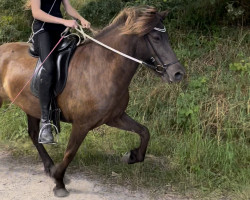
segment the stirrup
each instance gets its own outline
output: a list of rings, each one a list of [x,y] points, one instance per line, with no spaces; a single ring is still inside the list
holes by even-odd
[[[40,129],[39,133],[38,142],[40,144],[57,144],[58,142],[58,137],[57,136],[59,132],[58,133],[58,129],[54,124],[50,123],[47,123],[43,125]],[[56,134],[56,142],[54,139],[53,137],[53,142],[46,142],[39,140],[40,136],[41,138],[42,131],[46,126],[50,126],[55,128]],[[52,131],[51,134],[53,135]]]

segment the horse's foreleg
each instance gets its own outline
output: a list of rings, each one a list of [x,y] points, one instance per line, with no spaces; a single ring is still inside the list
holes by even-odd
[[[124,130],[131,131],[139,134],[141,141],[139,148],[137,148],[133,150],[131,150],[130,154],[126,159],[125,161],[130,164],[137,163],[135,162],[140,162],[144,161],[146,151],[150,137],[148,129],[144,126],[140,124],[134,120],[125,113],[119,118],[115,119],[108,123],[107,124],[107,125],[118,128]]]
[[[32,140],[33,143],[37,149],[44,165],[44,169],[46,173],[47,174],[51,176],[51,169],[54,165],[53,161],[52,160],[45,149],[43,145],[38,143],[39,125],[40,119],[35,118],[29,115],[27,115],[28,123],[28,131],[29,135]]]
[[[75,156],[76,153],[81,144],[88,132],[88,130],[83,130],[81,127],[74,124],[73,123],[71,135],[69,140],[67,148],[64,155],[63,161],[59,164],[53,169],[52,175],[55,180],[56,185],[54,189],[54,192],[55,196],[60,197],[64,197],[68,195],[69,194],[65,187],[64,181],[63,180],[66,170],[68,166]]]

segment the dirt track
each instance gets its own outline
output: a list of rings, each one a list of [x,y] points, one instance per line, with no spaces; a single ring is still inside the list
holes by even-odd
[[[15,159],[7,152],[0,151],[0,200],[37,200],[60,199],[55,197],[54,198],[53,189],[54,185],[53,180],[49,178],[44,174],[42,164],[41,162],[31,162],[27,159],[17,160]],[[62,199],[81,200],[125,200],[150,199],[146,195],[136,192],[132,192],[128,190],[118,186],[111,188],[101,184],[95,181],[89,180],[81,173],[74,173],[69,175],[71,180],[70,184],[66,186],[71,195]]]
[[[43,170],[42,162],[32,160],[32,162],[30,158],[22,158],[16,159],[7,152],[0,149],[0,200],[49,200],[60,199],[55,197],[54,198],[53,190],[54,184],[53,180],[46,176]],[[84,176],[82,172],[77,172],[73,173],[68,173],[69,178],[71,179],[71,183],[66,186],[71,195],[62,199],[69,200],[149,200],[153,199],[162,200],[184,200],[184,199],[174,195],[169,195],[159,198],[153,197],[149,197],[146,193],[130,191],[128,189],[118,186],[113,187],[104,185],[96,181],[90,180],[88,177]]]

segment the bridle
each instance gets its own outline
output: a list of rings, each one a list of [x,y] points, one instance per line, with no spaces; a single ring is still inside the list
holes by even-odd
[[[179,62],[178,60],[174,61],[171,62],[167,64],[163,62],[161,58],[156,50],[155,46],[152,43],[149,38],[148,34],[147,33],[144,37],[145,41],[147,45],[148,49],[151,49],[154,56],[153,55],[150,59],[152,64],[153,63],[155,65],[152,66],[155,66],[154,69],[157,73],[162,75],[167,74],[167,70],[170,66],[175,64]],[[163,29],[155,27],[154,30],[164,33],[166,32],[166,28],[164,27]],[[156,59],[155,56],[160,62],[160,64],[155,64],[155,63]]]
[[[167,71],[168,67],[175,64],[179,62],[178,60],[170,63],[166,64],[163,62],[155,49],[155,48],[148,38],[148,34],[144,36],[148,42],[146,42],[149,48],[149,44],[152,50],[153,50],[153,54],[155,54],[161,63],[156,65],[155,62],[155,58],[153,57],[151,57],[151,63],[153,63],[153,65],[138,59],[121,52],[99,41],[93,38],[84,32],[83,27],[80,25],[77,26],[79,27],[74,30],[76,30],[84,37],[84,41],[87,38],[100,45],[120,55],[136,62],[140,64],[145,66],[154,71],[158,74],[162,76],[166,74],[168,75]],[[154,30],[161,32],[166,32],[166,28],[164,27],[163,29],[155,27],[154,26]]]

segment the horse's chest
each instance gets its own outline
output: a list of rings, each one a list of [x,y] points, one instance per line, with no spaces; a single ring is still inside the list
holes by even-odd
[[[127,92],[122,95],[111,95],[107,98],[106,99],[102,99],[102,101],[100,101],[99,108],[99,110],[103,113],[109,114],[116,115],[116,113],[124,112],[128,104],[128,100],[129,100],[128,96],[128,92]]]

